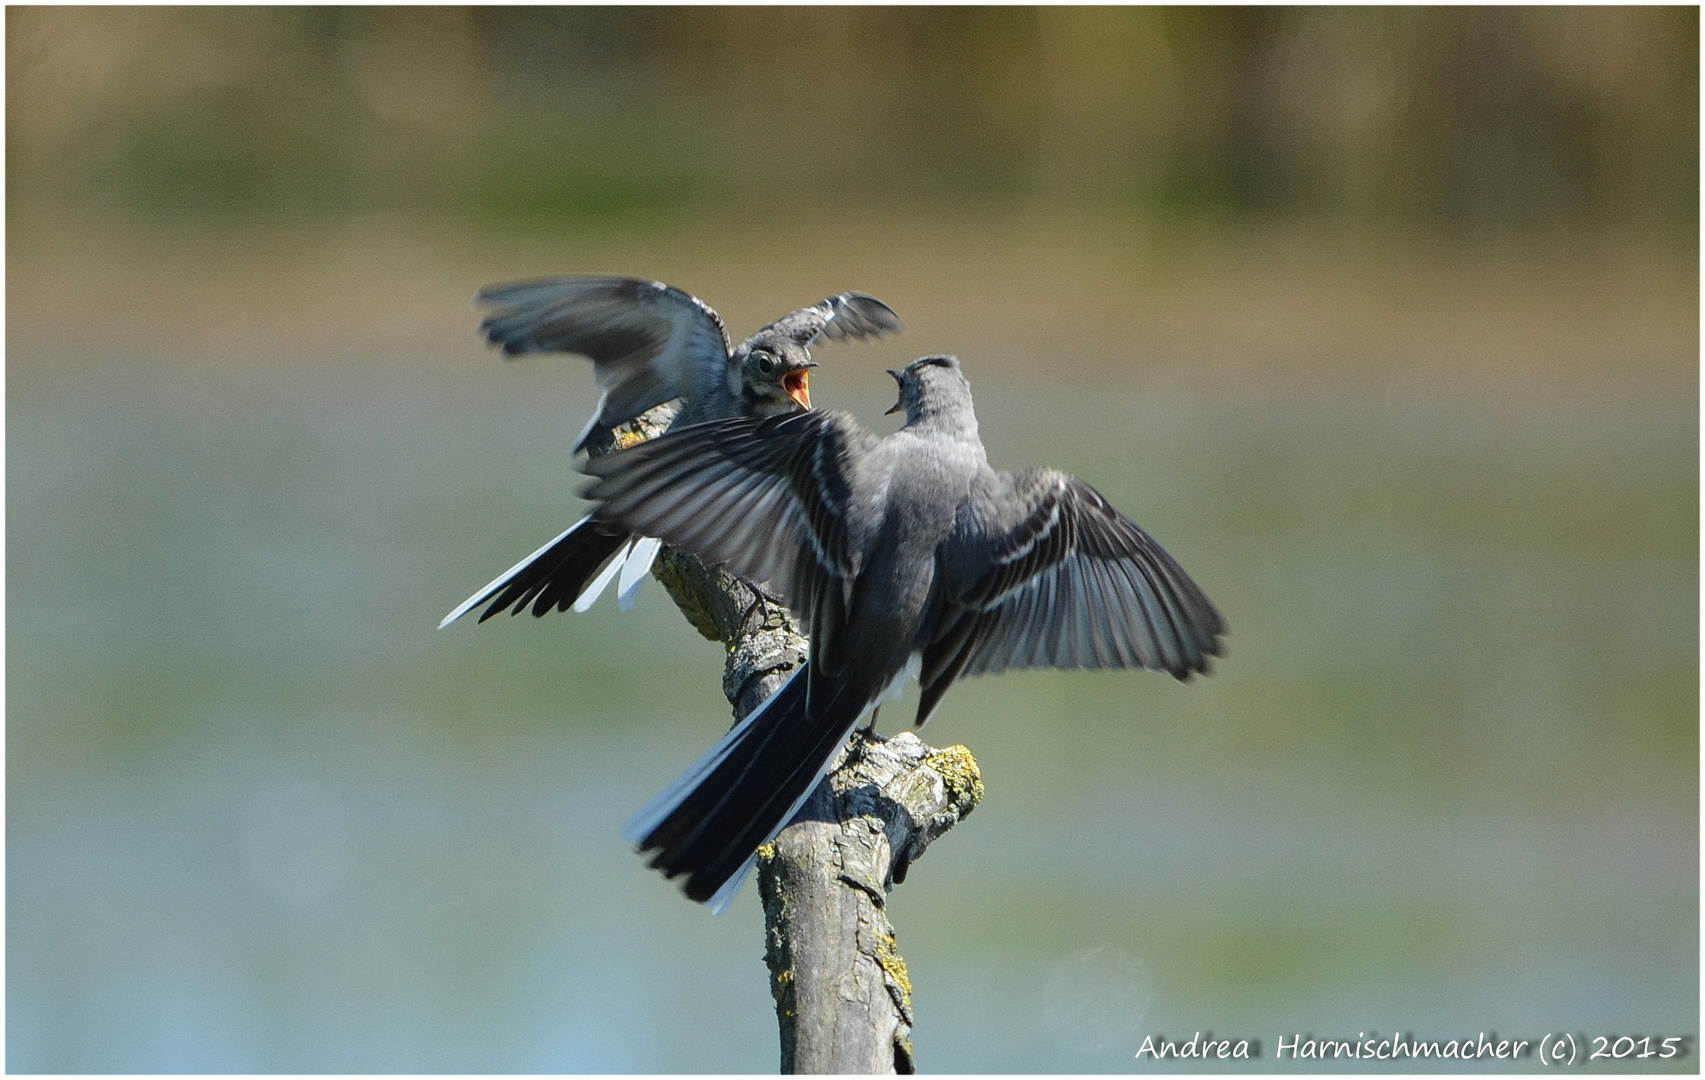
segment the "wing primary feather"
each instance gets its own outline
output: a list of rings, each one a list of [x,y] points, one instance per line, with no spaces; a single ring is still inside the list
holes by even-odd
[[[1146,586],[1128,560],[1120,560],[1110,564],[1110,568],[1119,576],[1124,586],[1121,592],[1125,622],[1137,665],[1147,668],[1160,667],[1158,647],[1149,617],[1145,611],[1142,597]]]
[[[1103,560],[1079,554],[1079,558],[1085,562],[1092,579],[1094,599],[1092,610],[1095,633],[1097,667],[1102,668],[1121,668],[1126,666],[1112,615],[1118,600],[1111,577],[1107,573]]]
[[[1157,669],[1169,671],[1176,674],[1182,664],[1182,655],[1175,628],[1152,569],[1143,558],[1132,558],[1126,564],[1142,577],[1145,587],[1141,595],[1148,621],[1153,631],[1158,653]]]
[[[1060,608],[1060,575],[1050,572],[1041,579],[1041,585],[1033,604],[1032,618],[1044,621],[1036,626],[1037,632],[1030,639],[1026,666],[1034,667],[1055,666],[1055,646],[1063,635],[1059,630],[1049,633],[1041,632],[1043,628],[1054,621]],[[1011,628],[1009,632],[1022,632],[1022,628]]]

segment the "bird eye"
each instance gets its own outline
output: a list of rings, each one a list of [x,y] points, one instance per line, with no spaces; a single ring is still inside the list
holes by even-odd
[[[759,354],[757,362],[758,366],[760,372],[767,375],[773,373],[777,365],[775,359],[767,354]]]

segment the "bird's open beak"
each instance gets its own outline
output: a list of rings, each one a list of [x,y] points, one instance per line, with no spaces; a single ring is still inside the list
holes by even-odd
[[[804,409],[808,410],[812,408],[809,395],[809,368],[801,368],[786,373],[782,379],[782,386],[785,392]]]
[[[902,386],[900,399],[896,401],[895,405],[885,411],[884,415],[890,415],[895,413],[901,411],[904,399]],[[886,369],[888,374],[895,378],[898,384],[901,380],[901,373],[893,369]]]

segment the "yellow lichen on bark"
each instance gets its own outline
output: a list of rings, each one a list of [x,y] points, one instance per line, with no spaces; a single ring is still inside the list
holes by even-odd
[[[961,815],[968,814],[981,800],[984,794],[984,787],[979,768],[970,751],[963,745],[957,744],[937,751],[925,758],[924,764],[943,778],[954,801],[962,806]]]
[[[884,933],[879,937],[877,950],[875,958],[888,975],[899,992],[899,1004],[904,1014],[910,1015],[912,988],[907,967],[903,958],[897,950],[897,941],[891,933]]]

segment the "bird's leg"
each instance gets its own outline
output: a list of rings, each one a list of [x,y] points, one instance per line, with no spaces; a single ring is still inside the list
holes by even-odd
[[[741,621],[742,628],[753,628],[753,617],[765,605],[765,598],[754,589],[752,602],[743,615]]]
[[[780,600],[755,586],[747,584],[746,588],[752,596],[752,601],[741,618],[741,625],[749,634],[769,618],[771,608],[783,606]]]
[[[868,739],[876,739],[876,726],[881,706],[877,705],[872,710],[868,724],[860,732]]]

